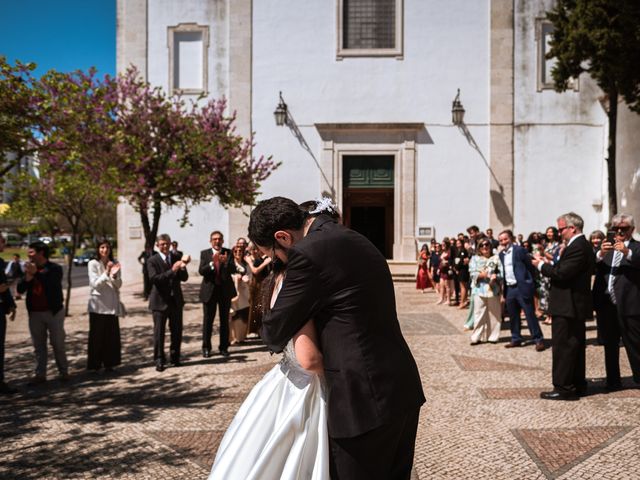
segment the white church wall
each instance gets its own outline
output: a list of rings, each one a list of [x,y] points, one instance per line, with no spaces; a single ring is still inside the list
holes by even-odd
[[[585,231],[602,227],[606,210],[606,192],[603,188],[603,179],[606,172],[604,162],[606,131],[606,116],[598,100],[601,93],[597,86],[585,74],[579,78],[579,91],[569,90],[560,94],[551,89],[538,90],[537,76],[539,67],[536,20],[544,17],[546,9],[551,8],[551,0],[533,2],[517,0],[515,4],[515,35],[514,61],[515,69],[514,90],[515,96],[514,163],[515,211],[514,218],[515,230],[524,234],[553,225],[557,216],[571,210],[580,214],[585,220]]]
[[[253,12],[253,123],[259,152],[271,153],[285,164],[265,183],[264,196],[280,194],[303,200],[320,194],[321,175],[309,154],[301,147],[288,128],[275,126],[273,114],[281,91],[290,111],[316,158],[320,160],[322,144],[313,126],[318,123],[368,123],[415,122],[424,123],[431,143],[418,142],[416,162],[417,206],[417,224],[435,224],[438,231],[457,231],[471,223],[486,223],[488,216],[488,172],[481,159],[451,123],[451,103],[459,86],[467,113],[466,120],[487,158],[488,95],[488,25],[477,18],[488,18],[488,2],[404,1],[404,58],[346,58],[336,61],[336,3],[321,0],[307,1],[302,9],[297,1],[255,1]],[[454,196],[467,198],[454,201]]]
[[[574,211],[584,218],[586,232],[602,228],[603,220],[603,212],[598,208],[594,208],[593,203],[602,198],[602,181],[604,165],[597,156],[589,152],[601,152],[603,148],[603,140],[600,127],[590,128],[565,126],[561,129],[540,125],[516,130],[515,141],[520,153],[516,158],[515,173],[515,202],[517,206],[515,221],[516,231],[525,235],[533,231],[543,231],[548,225],[555,225],[555,221],[558,216],[569,211]]]
[[[454,127],[439,126],[430,129],[434,143],[430,145],[422,145],[418,153],[417,178],[419,193],[417,198],[418,226],[434,226],[437,239],[463,232],[471,225],[477,225],[482,229],[488,228],[489,184],[488,170],[479,153],[470,146],[464,136]],[[470,130],[485,157],[488,158],[488,127],[471,127]]]
[[[175,27],[181,24],[194,24],[208,27],[209,44],[207,50],[207,82],[206,89],[209,98],[228,97],[228,15],[226,2],[191,0],[184,0],[177,2],[170,0],[155,0],[148,5],[148,79],[151,84],[160,86],[168,92],[170,84],[169,76],[174,74],[170,71],[168,27]],[[220,206],[216,200],[192,207],[189,218],[190,222],[184,227],[179,226],[183,209],[175,208],[163,209],[159,229],[159,233],[168,233],[173,239],[179,241],[179,249],[194,256],[194,263],[189,270],[193,273],[197,270],[198,253],[208,246],[209,233],[213,230],[221,230],[225,236],[225,246],[231,245],[236,239],[229,238],[229,218],[228,211]],[[192,73],[198,71],[198,66],[185,65],[181,67]],[[195,99],[197,95],[184,95],[185,100],[189,101]]]

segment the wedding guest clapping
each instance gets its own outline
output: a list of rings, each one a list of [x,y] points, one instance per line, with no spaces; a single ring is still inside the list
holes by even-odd
[[[244,247],[238,244],[232,250],[235,272],[231,274],[237,294],[231,301],[230,332],[230,344],[236,344],[244,341],[248,332],[249,305],[249,296],[250,292],[249,287],[251,274],[247,263],[244,256]]]
[[[90,292],[88,305],[89,317],[89,329],[87,370],[97,371],[102,367],[108,372],[121,363],[121,344],[119,324],[119,317],[124,316],[124,308],[120,301],[119,291],[122,285],[120,265],[113,257],[111,244],[106,240],[102,240],[98,245],[97,250],[98,258],[90,261],[88,265]]]
[[[254,334],[258,335],[262,324],[262,315],[264,307],[262,300],[263,298],[263,290],[266,279],[271,271],[272,260],[268,255],[263,255],[253,243],[250,243],[248,247],[249,254],[247,257],[247,263],[251,272],[250,289],[250,298],[248,334]]]
[[[168,319],[170,331],[170,362],[177,367],[181,365],[180,359],[183,324],[183,315],[184,299],[180,283],[188,281],[188,274],[186,267],[190,260],[190,255],[185,255],[179,259],[171,255],[170,250],[171,237],[167,234],[157,235],[156,244],[159,254],[151,256],[147,263],[148,265],[149,277],[152,287],[149,299],[149,309],[152,313],[154,325],[154,361],[157,371],[164,372],[166,360],[164,346],[166,325]]]
[[[28,250],[29,261],[25,266],[25,276],[20,281],[17,288],[18,294],[26,293],[26,303],[29,319],[29,327],[35,351],[36,359],[35,375],[29,383],[34,385],[46,382],[47,358],[47,339],[48,335],[53,349],[60,380],[65,381],[69,380],[68,367],[68,362],[65,349],[65,333],[64,326],[65,314],[63,306],[62,279],[63,274],[62,267],[49,261],[49,248],[45,243],[38,241],[29,245]]]

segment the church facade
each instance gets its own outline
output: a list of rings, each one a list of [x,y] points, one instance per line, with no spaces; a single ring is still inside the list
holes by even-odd
[[[552,61],[544,58],[552,28],[544,18],[553,1],[549,0],[183,0],[118,0],[117,66],[120,72],[134,63],[150,83],[187,96],[225,97],[237,115],[238,131],[245,136],[255,132],[256,154],[271,155],[282,164],[261,187],[262,198],[281,194],[300,202],[328,195],[336,201],[347,225],[366,234],[392,262],[414,262],[417,246],[430,238],[456,234],[472,224],[495,229],[510,228],[524,234],[551,226],[558,215],[573,209],[585,218],[587,232],[602,227],[607,220],[606,174],[607,122],[602,92],[586,74],[575,80],[570,90],[559,94],[553,90],[550,75]],[[180,249],[193,254],[206,247],[210,230],[223,230],[227,246],[246,233],[248,209],[223,209],[214,202],[193,208],[190,226],[179,228],[180,211],[164,211],[160,229],[180,242]],[[637,208],[639,172],[636,117],[622,108],[629,120],[620,129],[626,136],[620,148],[620,158],[622,211]],[[130,267],[143,247],[139,217],[127,204],[120,204],[118,218],[119,256]],[[454,98],[465,115],[454,124],[451,114]],[[137,267],[124,269],[125,276],[137,274]]]

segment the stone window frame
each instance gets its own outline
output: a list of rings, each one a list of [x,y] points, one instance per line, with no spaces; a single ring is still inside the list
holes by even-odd
[[[209,38],[209,26],[205,25],[199,25],[196,23],[181,23],[175,26],[167,26],[169,62],[169,91],[173,94],[182,94],[193,95],[208,94],[208,60]],[[182,89],[175,87],[174,83],[175,51],[175,33],[191,33],[193,32],[200,32],[202,35],[202,69],[203,75],[202,82],[203,88],[199,89]]]
[[[337,42],[336,59],[341,60],[347,57],[394,57],[399,60],[403,60],[404,36],[403,32],[404,26],[404,0],[395,0],[396,7],[395,24],[395,48],[371,49],[349,49],[343,47],[343,39],[344,31],[343,27],[344,21],[343,15],[344,9],[344,0],[336,0],[337,15],[336,13],[337,25],[336,32]]]
[[[550,81],[544,78],[546,67],[545,62],[548,60],[544,58],[545,53],[545,26],[553,27],[552,23],[544,17],[536,18],[536,26],[535,31],[537,48],[536,49],[536,63],[537,67],[536,76],[536,87],[538,92],[542,92],[544,90],[554,90],[555,86],[552,78]],[[579,91],[579,79],[571,79],[569,82],[569,89],[572,89],[577,92]]]

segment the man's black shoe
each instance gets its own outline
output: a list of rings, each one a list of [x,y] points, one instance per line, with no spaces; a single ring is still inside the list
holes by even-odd
[[[623,385],[620,383],[607,383],[605,386],[605,390],[608,392],[613,392],[618,391],[623,389]]]
[[[575,401],[579,400],[579,396],[575,394],[571,393],[567,393],[556,391],[552,391],[548,392],[540,392],[540,399],[551,400]]]
[[[229,357],[230,355],[228,351],[229,350],[224,349],[220,349],[219,352],[223,357]]]
[[[178,359],[174,360],[173,359],[170,363],[171,366],[176,367],[181,367],[182,365],[180,360]]]
[[[210,358],[211,354],[210,350],[208,349],[204,349],[203,348],[202,353],[203,358]]]
[[[522,346],[522,342],[516,342],[512,341],[505,345],[505,348],[515,348],[520,347]]]
[[[18,392],[18,390],[10,386],[4,382],[0,382],[0,394],[4,394],[9,395],[14,394]]]
[[[163,363],[161,362],[156,362],[156,371],[161,372],[163,372],[165,369],[165,367]]]

